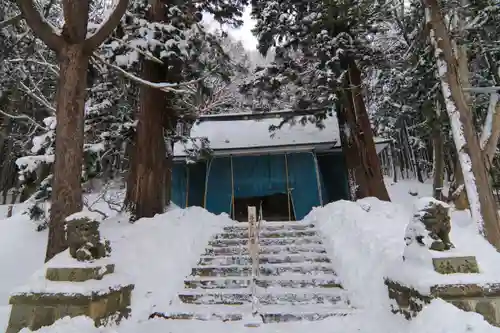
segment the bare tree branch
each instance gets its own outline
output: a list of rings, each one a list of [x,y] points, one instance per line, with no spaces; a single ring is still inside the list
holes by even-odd
[[[468,92],[475,93],[492,93],[500,91],[500,86],[493,86],[491,87],[477,87],[463,88],[463,90]]]
[[[118,25],[122,16],[125,14],[128,4],[129,0],[118,0],[118,3],[109,16],[104,22],[95,34],[94,34],[85,41],[85,49],[89,52],[91,52],[104,42]]]
[[[0,23],[0,29],[2,29],[10,25],[12,25],[18,23],[22,18],[22,14],[19,14],[11,18],[5,20],[1,22]]]
[[[182,93],[190,93],[190,91],[183,89],[177,89],[177,87],[181,87],[188,86],[195,83],[203,80],[212,73],[209,73],[204,76],[200,78],[189,81],[177,83],[160,82],[160,83],[151,82],[134,75],[130,73],[116,65],[112,64],[108,62],[100,56],[94,53],[93,58],[106,65],[116,70],[123,75],[134,82],[167,92]]]
[[[55,31],[48,21],[46,21],[36,7],[33,0],[16,0],[17,3],[21,11],[23,16],[32,30],[34,34],[42,40],[48,47],[56,52],[60,51],[65,43],[62,37],[58,34]]]
[[[13,115],[1,110],[0,108],[0,114],[1,114],[10,118],[14,119],[23,120],[21,119],[27,120],[36,126],[36,128],[39,128],[44,130],[48,130],[49,129],[39,124],[32,118],[24,114],[18,115]]]

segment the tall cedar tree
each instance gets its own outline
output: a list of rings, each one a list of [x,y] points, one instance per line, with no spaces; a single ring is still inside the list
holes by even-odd
[[[56,33],[51,26],[42,16],[38,10],[34,0],[17,0],[18,5],[26,21],[36,35],[51,49],[58,55],[60,72],[58,87],[56,117],[57,118],[55,159],[51,214],[49,226],[49,236],[46,255],[46,262],[67,248],[65,233],[65,218],[82,209],[82,195],[81,178],[83,158],[84,123],[84,112],[87,82],[87,74],[89,59],[94,51],[111,33],[117,26],[127,7],[128,0],[120,0],[108,18],[95,33],[87,38],[87,28],[91,0],[63,0],[62,4],[65,22],[61,34]]]
[[[175,85],[193,79],[200,79],[199,62],[207,42],[212,44],[215,50],[220,48],[209,33],[204,33],[203,28],[199,23],[202,18],[202,11],[213,14],[216,20],[236,26],[241,24],[242,10],[247,1],[233,0],[208,1],[133,0],[115,36],[125,43],[111,42],[108,46],[110,59],[122,67],[136,67],[140,64],[141,77],[151,83],[167,82]],[[170,187],[172,163],[173,138],[177,122],[189,112],[185,110],[177,89],[158,89],[149,85],[141,85],[139,107],[136,116],[137,122],[134,146],[131,150],[131,164],[127,182],[126,206],[134,220],[143,217],[150,217],[163,212],[170,199]],[[130,42],[134,48],[123,46]]]
[[[273,65],[261,70],[261,76],[242,88],[247,91],[251,89],[263,92],[268,98],[279,97],[279,90],[289,85],[295,85],[295,104],[298,109],[323,109],[314,113],[315,122],[325,117],[326,110],[335,105],[338,117],[342,144],[346,159],[350,179],[352,199],[374,196],[382,200],[389,200],[375,148],[371,126],[362,94],[362,68],[381,58],[381,54],[374,52],[370,45],[371,35],[376,32],[385,12],[382,2],[376,2],[365,0],[349,0],[341,1],[333,0],[313,1],[309,0],[273,1],[252,0],[253,15],[257,20],[255,31],[259,38],[259,51],[265,55],[270,47],[276,47],[276,58]]]

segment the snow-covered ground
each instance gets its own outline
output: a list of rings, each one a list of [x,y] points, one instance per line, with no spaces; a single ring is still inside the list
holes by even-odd
[[[314,210],[304,220],[318,224],[335,268],[357,311],[353,315],[314,322],[267,324],[257,328],[247,328],[240,322],[224,323],[216,321],[176,321],[160,319],[147,320],[149,314],[166,308],[182,288],[184,277],[189,274],[212,235],[222,230],[223,226],[233,223],[227,216],[215,216],[200,208],[176,209],[150,219],[143,219],[132,225],[117,216],[103,223],[102,234],[112,241],[113,255],[117,273],[127,276],[134,284],[132,317],[117,327],[95,328],[91,320],[86,318],[64,319],[52,326],[38,331],[47,333],[64,332],[92,333],[103,332],[133,333],[142,332],[191,332],[214,331],[228,333],[256,330],[262,333],[273,332],[304,332],[315,330],[319,332],[428,333],[500,332],[500,329],[488,325],[479,314],[464,312],[442,301],[434,301],[423,310],[416,319],[409,322],[389,312],[389,301],[383,277],[406,279],[422,289],[432,280],[442,277],[430,271],[417,274],[418,279],[410,280],[411,275],[419,272],[415,267],[402,263],[405,227],[411,216],[413,203],[418,197],[431,195],[431,185],[409,181],[401,181],[396,184],[387,183],[393,203],[385,203],[369,198],[355,202],[338,202]],[[12,218],[0,221],[0,264],[4,273],[0,279],[0,328],[7,323],[9,313],[8,294],[18,285],[28,282],[32,273],[42,268],[47,233],[36,231],[25,215],[17,215]],[[476,255],[482,272],[477,279],[500,278],[500,257],[488,243],[479,236],[467,213],[452,212],[452,238],[459,253]],[[416,198],[407,192],[419,192]]]

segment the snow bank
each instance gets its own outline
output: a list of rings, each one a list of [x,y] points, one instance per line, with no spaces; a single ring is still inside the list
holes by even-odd
[[[389,307],[387,290],[384,284],[384,278],[392,265],[402,264],[403,239],[405,228],[405,210],[400,208],[400,211],[394,209],[399,207],[389,203],[377,202],[379,209],[373,209],[373,204],[376,199],[369,198],[357,202],[339,201],[320,208],[314,209],[304,220],[315,223],[321,231],[327,251],[331,255],[333,264],[344,286],[348,290],[353,306],[370,310],[381,309],[386,312]]]
[[[404,240],[405,228],[411,217],[412,209],[411,204],[419,199],[408,194],[409,184],[396,186],[399,204],[380,201],[374,198],[366,198],[356,202],[340,201],[315,209],[306,217],[305,221],[315,223],[322,232],[325,245],[338,275],[349,294],[353,305],[364,312],[368,318],[372,318],[375,326],[384,322],[394,328],[399,327],[399,331],[422,332],[479,332],[500,331],[486,323],[480,315],[473,313],[465,313],[443,301],[432,301],[414,321],[396,324],[397,320],[388,310],[391,303],[384,281],[386,277],[411,285],[423,293],[428,292],[430,286],[439,283],[477,283],[500,282],[500,257],[489,243],[477,233],[477,229],[467,212],[453,212],[451,238],[456,247],[452,252],[457,255],[475,255],[481,269],[481,274],[461,274],[441,275],[424,266],[416,266],[403,261],[402,256],[405,244]],[[423,191],[418,196],[427,195],[428,188],[421,186]]]
[[[147,319],[152,312],[165,310],[172,301],[177,299],[177,293],[183,289],[184,278],[191,273],[191,268],[195,266],[208,243],[209,239],[216,233],[221,231],[224,226],[235,222],[225,216],[216,216],[199,207],[190,207],[186,209],[174,209],[164,214],[148,219],[142,219],[133,224],[126,223],[119,228],[110,223],[102,227],[103,235],[111,241],[112,251],[112,257],[116,264],[116,272],[126,271],[135,285],[132,302],[132,316],[136,319]]]
[[[116,264],[115,273],[100,281],[89,281],[70,288],[72,291],[76,288],[85,289],[84,284],[106,283],[116,281],[130,282],[136,284],[132,296],[132,321],[144,321],[152,312],[165,310],[172,300],[177,299],[177,292],[183,289],[183,280],[191,271],[192,266],[195,266],[213,234],[220,232],[225,225],[236,223],[225,216],[216,216],[199,207],[191,207],[185,210],[176,208],[155,217],[142,219],[133,224],[128,223],[123,215],[104,221],[101,225],[101,235],[111,241],[112,251],[110,261]],[[47,232],[35,232],[33,226],[25,215],[20,215],[15,218],[0,221],[0,228],[4,227],[6,232],[0,232],[0,262],[4,269],[8,264],[10,274],[4,275],[0,278],[0,328],[7,323],[9,314],[8,297],[10,293],[21,289],[15,288],[33,274],[22,291],[28,288],[42,290],[50,290],[55,283],[48,283],[42,279],[46,268],[50,263],[42,267],[45,253]],[[73,324],[77,326],[83,325],[78,318],[78,322],[73,321],[58,323],[55,327]],[[62,260],[68,255],[66,251],[58,256]],[[89,330],[83,329],[77,332],[86,332]],[[63,289],[64,283],[59,283]]]
[[[183,288],[183,281],[198,260],[210,237],[221,230],[223,226],[233,223],[227,216],[215,216],[196,206],[185,210],[176,208],[164,214],[130,224],[119,216],[103,222],[101,229],[103,236],[112,241],[112,259],[116,265],[116,274],[126,275],[135,285],[132,303],[132,317],[117,327],[95,328],[90,320],[84,317],[62,319],[50,327],[40,329],[38,333],[75,332],[81,333],[194,332],[243,333],[253,332],[266,333],[300,333],[314,331],[321,333],[475,333],[499,333],[500,329],[490,326],[477,313],[466,313],[443,301],[437,300],[426,306],[416,319],[407,321],[399,315],[392,314],[389,310],[390,301],[383,281],[385,277],[393,277],[416,272],[402,261],[405,228],[411,216],[412,205],[416,198],[407,193],[410,187],[418,187],[419,196],[427,196],[431,193],[428,184],[411,184],[400,182],[387,188],[396,203],[388,203],[369,198],[355,202],[340,201],[314,210],[306,217],[304,222],[315,222],[322,232],[327,249],[337,273],[357,310],[353,315],[314,322],[267,324],[257,328],[245,328],[241,322],[193,321],[155,319],[147,320],[150,313],[165,310]],[[33,231],[31,223],[20,220],[20,216],[0,222],[0,228],[4,222],[5,233],[0,232],[0,263],[12,262],[12,283],[26,279],[27,273],[20,274],[20,269],[29,270],[36,261],[43,261],[46,234]],[[477,232],[469,214],[452,212],[452,241],[462,253],[477,255],[483,278],[499,274],[500,264],[497,253]],[[26,264],[14,266],[20,259],[12,260],[12,251],[3,244],[14,246],[18,255],[28,258]],[[0,316],[9,314],[8,307],[0,307]],[[6,287],[1,283],[0,292],[10,291],[13,285]],[[1,301],[7,303],[6,293]]]
[[[73,318],[66,317],[58,321],[53,325],[49,327],[43,327],[36,332],[40,333],[115,333],[116,331],[112,328],[108,328],[104,327],[96,328],[92,319],[84,316]],[[28,333],[32,332],[31,330],[25,328],[19,332],[21,333]]]

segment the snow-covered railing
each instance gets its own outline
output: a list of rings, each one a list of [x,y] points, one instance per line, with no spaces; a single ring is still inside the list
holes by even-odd
[[[248,209],[249,236],[249,240],[248,244],[249,248],[249,253],[251,260],[251,271],[250,290],[252,298],[252,315],[254,316],[258,315],[259,309],[259,303],[257,295],[257,288],[256,281],[259,275],[259,236],[261,224],[261,218],[257,218],[256,206],[249,206]]]

